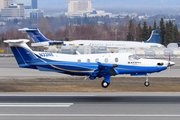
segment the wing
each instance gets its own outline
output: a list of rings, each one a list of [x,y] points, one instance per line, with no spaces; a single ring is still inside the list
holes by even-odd
[[[103,64],[99,62],[98,63],[98,69],[97,69],[92,73],[91,74],[89,78],[92,80],[93,80],[97,77],[101,78],[102,77],[107,75],[111,76],[119,74],[118,73],[114,68],[118,67],[118,65],[116,64]]]

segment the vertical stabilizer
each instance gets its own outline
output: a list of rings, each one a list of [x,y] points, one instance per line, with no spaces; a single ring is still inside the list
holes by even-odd
[[[22,28],[24,29],[19,29],[19,31],[23,31],[27,32],[27,33],[35,43],[42,42],[49,42],[52,40],[47,39],[39,30],[38,28]]]
[[[159,30],[153,30],[151,35],[149,39],[143,43],[157,43],[161,44],[160,38],[160,34]]]
[[[31,49],[26,43],[30,41],[25,39],[24,39],[21,39],[17,40],[7,40],[3,42],[8,43],[11,48],[12,52],[13,52],[14,56],[15,57],[17,62],[20,67],[33,67],[28,65],[31,63],[37,62],[41,62],[33,52]]]

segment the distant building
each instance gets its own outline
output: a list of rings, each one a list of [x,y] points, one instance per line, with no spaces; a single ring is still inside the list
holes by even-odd
[[[8,8],[1,9],[1,18],[5,19],[10,18],[24,18],[24,4],[22,3],[15,3],[11,4]]]
[[[8,8],[9,6],[9,5],[13,4],[13,0],[0,0],[0,11],[1,13],[1,9]]]
[[[38,5],[37,0],[32,0],[32,9],[38,9]]]
[[[12,3],[13,5],[13,0],[4,0],[4,8],[8,8]]]
[[[37,18],[44,17],[44,11],[36,9],[26,9],[24,10],[25,16],[25,18]]]
[[[30,14],[30,18],[40,18],[44,16],[44,13],[42,12],[31,12]]]
[[[24,5],[25,9],[38,9],[38,7],[37,0],[16,0],[16,2],[20,2],[25,4]]]
[[[89,11],[85,12],[83,15],[87,17],[99,17],[103,16],[106,17],[104,16],[111,17],[112,17],[112,13],[108,13],[104,11],[101,10],[89,9]]]
[[[90,17],[105,16],[111,17],[115,16],[111,14],[113,13],[106,13],[105,11],[92,9],[91,7],[92,5],[91,6],[91,1],[68,1],[68,12],[65,13],[66,16],[73,17]]]
[[[91,9],[91,1],[68,1],[68,13],[77,13],[82,11],[86,11],[87,9]]]
[[[64,14],[70,17],[99,17],[103,16],[106,17],[104,16],[111,17],[116,17],[116,15],[111,14],[113,13],[108,13],[104,11],[100,10],[90,9],[85,10],[87,11],[76,12],[78,13],[70,12],[71,13],[68,12]]]

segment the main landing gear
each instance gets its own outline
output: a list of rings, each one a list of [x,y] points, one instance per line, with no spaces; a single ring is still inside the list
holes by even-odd
[[[148,78],[148,76],[146,76],[146,80],[144,84],[147,88],[150,84]]]
[[[110,76],[111,75],[107,74],[103,76],[104,78],[104,79],[101,84],[103,88],[107,88],[110,84]]]
[[[105,81],[101,81],[103,82],[101,84],[103,88],[106,88],[111,84]]]

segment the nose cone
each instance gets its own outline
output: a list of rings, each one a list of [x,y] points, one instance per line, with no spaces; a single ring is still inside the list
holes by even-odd
[[[169,61],[168,67],[176,65],[175,64],[175,62]]]

